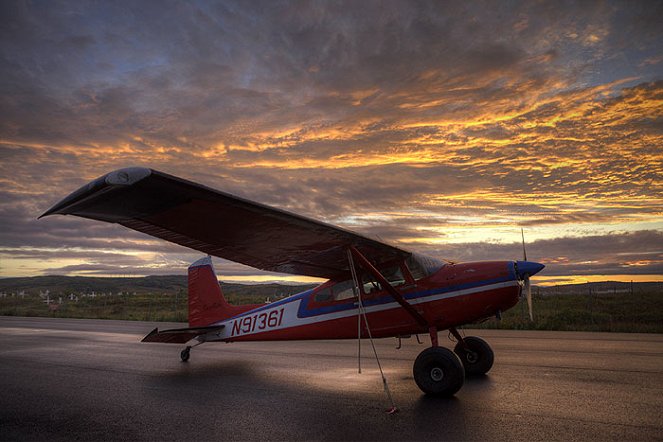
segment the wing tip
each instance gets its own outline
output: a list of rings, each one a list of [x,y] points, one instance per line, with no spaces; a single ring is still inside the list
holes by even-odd
[[[154,172],[152,169],[144,167],[128,167],[115,170],[92,181],[68,195],[38,217],[40,219],[53,214],[68,214],[66,209],[85,199],[96,192],[107,186],[130,186],[148,177]]]
[[[105,175],[105,183],[109,185],[131,185],[149,176],[153,173],[153,169],[142,167],[129,167],[125,168],[119,169]]]

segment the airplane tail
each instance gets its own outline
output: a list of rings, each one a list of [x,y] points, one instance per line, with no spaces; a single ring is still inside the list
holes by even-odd
[[[188,300],[189,306],[188,317],[189,327],[204,327],[229,318],[262,305],[263,304],[233,306],[227,302],[222,293],[221,288],[212,265],[211,257],[207,256],[200,259],[189,266],[188,273]]]

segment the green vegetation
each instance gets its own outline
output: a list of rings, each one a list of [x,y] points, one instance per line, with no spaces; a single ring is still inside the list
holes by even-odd
[[[46,277],[0,279],[0,315],[35,316],[187,322],[187,291],[186,276],[155,276],[143,278],[95,278],[50,276]],[[502,321],[491,320],[470,327],[509,329],[598,331],[663,333],[663,284],[653,283],[626,284],[620,283],[595,283],[534,289],[534,322],[529,322],[524,301],[503,315]],[[273,284],[251,285],[221,283],[223,293],[231,304],[254,304],[277,299],[312,288],[314,285],[296,286]]]
[[[154,293],[110,295],[77,295],[77,300],[64,299],[60,302],[59,296],[50,296],[52,303],[46,304],[47,300],[37,295],[26,295],[22,297],[17,296],[5,298],[0,298],[0,314],[4,315],[27,316],[46,316],[51,317],[137,320],[154,321],[187,322],[187,294],[183,291],[173,295],[168,293]]]
[[[0,279],[0,315],[11,316],[36,316],[76,318],[133,320],[180,322],[186,322],[188,310],[187,283],[187,276],[153,276],[141,278],[103,278],[47,276],[28,278],[12,278]],[[225,297],[232,304],[256,304],[279,299],[315,287],[315,285],[293,285],[270,284],[250,285],[225,283],[221,282],[221,286]]]
[[[529,320],[526,303],[524,300],[516,306],[503,314],[501,322],[493,319],[480,324],[471,326],[473,328],[549,330],[596,331],[652,333],[663,333],[663,295],[660,290],[634,290],[633,295],[629,292],[622,292],[595,294],[586,288],[584,292],[578,291],[573,293],[552,295],[533,295],[534,323]]]

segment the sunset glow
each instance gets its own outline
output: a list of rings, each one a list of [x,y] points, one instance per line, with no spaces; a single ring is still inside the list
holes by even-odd
[[[48,274],[115,275],[181,274],[201,254],[116,226],[66,216],[35,220],[47,208],[83,184],[114,169],[131,166],[150,167],[250,199],[354,230],[413,251],[456,261],[523,258],[519,229],[524,227],[528,258],[547,265],[534,283],[548,284],[599,281],[663,281],[663,34],[655,2],[569,4],[446,2],[352,2],[344,3],[174,2],[99,3],[18,1],[3,3],[0,144],[0,277]],[[282,277],[218,260],[218,276],[227,281],[268,281]]]

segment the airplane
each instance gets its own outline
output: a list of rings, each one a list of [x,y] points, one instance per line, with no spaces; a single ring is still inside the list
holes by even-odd
[[[143,338],[142,342],[189,343],[180,353],[181,361],[188,362],[192,347],[209,342],[223,342],[404,337],[429,333],[431,345],[418,355],[413,366],[413,377],[418,387],[429,396],[452,396],[461,388],[467,375],[483,375],[493,367],[494,354],[489,344],[477,336],[463,337],[457,327],[496,317],[515,305],[524,293],[532,316],[530,278],[544,268],[544,264],[523,260],[455,263],[417,254],[345,229],[226,193],[149,168],[131,167],[113,171],[90,182],[63,199],[38,218],[54,214],[71,215],[113,223],[202,252],[207,255],[188,268],[188,328],[166,330],[155,329]],[[271,303],[252,305],[231,305],[224,299],[210,256],[215,256],[263,270],[329,279],[315,288]],[[457,342],[453,350],[439,345],[438,332],[448,330]]]

